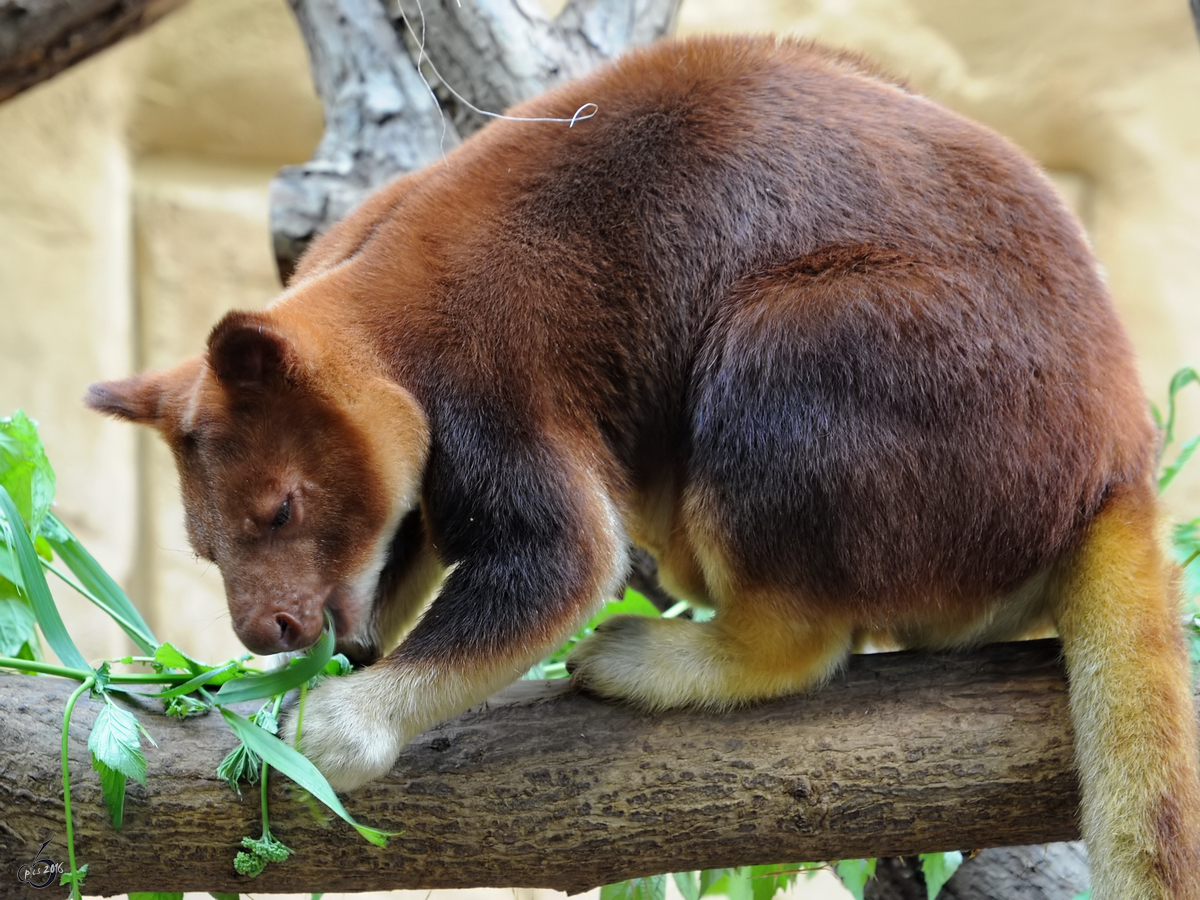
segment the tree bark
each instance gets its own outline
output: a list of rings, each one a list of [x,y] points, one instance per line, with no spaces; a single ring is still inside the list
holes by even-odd
[[[939,894],[940,900],[1072,900],[1087,889],[1090,882],[1087,855],[1083,842],[987,849],[965,863],[947,883]]]
[[[185,0],[0,0],[0,101],[5,100],[57,74],[72,65],[143,29],[182,4]]]
[[[311,161],[284,168],[271,184],[271,225],[277,262],[285,283],[305,246],[387,180],[436,161],[487,120],[462,102],[497,113],[566,79],[581,75],[627,48],[650,42],[672,29],[681,0],[571,0],[558,16],[551,20],[533,0],[403,0],[392,7],[393,21],[380,0],[290,0],[309,49],[314,81],[325,108],[326,131]],[[414,65],[414,57],[423,60],[423,73]]]
[[[1086,849],[1081,841],[1011,847],[987,848],[967,860],[937,894],[939,900],[1072,900],[1087,889],[1090,879]],[[928,893],[918,857],[879,858],[874,879],[867,883],[864,893],[865,900],[926,900]]]
[[[571,891],[651,873],[776,862],[881,856],[1075,839],[1078,794],[1072,766],[1065,683],[1056,642],[1031,642],[987,647],[970,655],[883,654],[855,657],[845,673],[818,693],[716,715],[682,712],[648,715],[572,692],[564,682],[524,682],[414,740],[387,779],[351,794],[346,805],[365,824],[401,832],[385,851],[371,846],[340,821],[295,798],[283,779],[273,778],[270,793],[271,830],[297,853],[252,881],[233,873],[232,860],[242,836],[259,834],[257,790],[240,798],[215,776],[215,767],[236,742],[216,715],[181,722],[149,713],[140,717],[159,745],[147,748],[149,779],[145,787],[130,783],[123,831],[115,832],[102,808],[85,741],[99,704],[83,701],[76,709],[70,740],[73,809],[79,858],[90,863],[87,893],[139,891],[347,891],[505,886],[548,887]],[[73,685],[58,679],[0,676],[0,856],[15,863],[32,860],[42,841],[52,840],[43,857],[65,862],[59,757],[61,710]],[[0,878],[0,895],[16,893],[16,880]]]

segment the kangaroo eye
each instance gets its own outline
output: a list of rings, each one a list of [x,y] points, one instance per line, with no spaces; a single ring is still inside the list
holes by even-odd
[[[291,516],[291,498],[289,495],[283,502],[277,511],[271,523],[272,530],[277,530],[283,527],[289,520]]]

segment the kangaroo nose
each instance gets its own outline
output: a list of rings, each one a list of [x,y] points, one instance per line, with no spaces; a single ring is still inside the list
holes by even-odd
[[[283,612],[277,612],[274,619],[278,634],[277,641],[280,648],[285,651],[295,650],[303,646],[303,630],[299,622],[293,616]]]
[[[259,654],[270,654],[301,650],[310,646],[319,639],[323,623],[323,615],[319,612],[307,616],[304,611],[267,608],[243,619],[234,618],[234,625],[239,637],[248,649]]]

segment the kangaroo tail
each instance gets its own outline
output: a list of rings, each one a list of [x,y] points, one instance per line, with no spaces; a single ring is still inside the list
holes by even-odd
[[[1188,660],[1179,621],[1177,575],[1158,547],[1155,498],[1149,485],[1124,487],[1113,493],[1089,527],[1084,540],[1061,569],[1055,614],[1065,650],[1077,763],[1082,791],[1082,828],[1092,868],[1093,900],[1200,900],[1200,751]]]

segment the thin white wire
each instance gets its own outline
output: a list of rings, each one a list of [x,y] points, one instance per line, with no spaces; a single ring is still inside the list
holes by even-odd
[[[422,60],[428,62],[429,67],[445,88],[453,97],[477,114],[487,117],[512,121],[559,123],[565,123],[572,129],[577,122],[589,119],[598,113],[599,106],[593,102],[584,103],[570,118],[544,117],[527,117],[511,116],[480,109],[456,91],[439,71],[425,52],[425,41],[426,21],[420,0],[416,0],[418,11],[420,15],[421,32],[417,34],[399,1],[397,0],[396,7],[405,25],[418,43],[418,58],[416,63],[419,74]],[[438,103],[436,95],[426,79],[422,78],[435,103]],[[445,135],[445,119],[443,114],[443,143]]]

